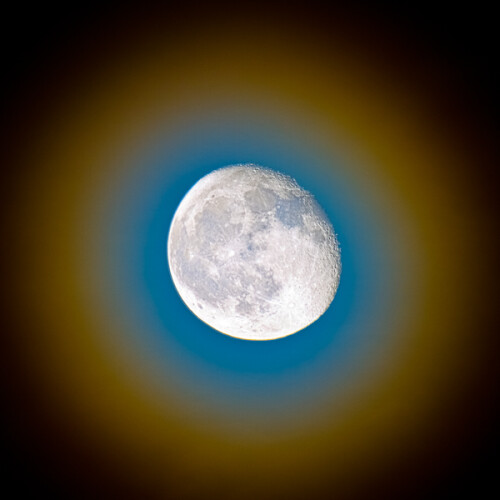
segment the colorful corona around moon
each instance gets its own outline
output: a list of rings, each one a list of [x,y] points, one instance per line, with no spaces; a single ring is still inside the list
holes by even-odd
[[[463,371],[465,353],[474,345],[469,312],[477,300],[481,270],[465,275],[477,250],[474,235],[483,222],[474,217],[467,174],[472,163],[426,82],[408,78],[391,59],[375,58],[368,47],[330,33],[327,41],[311,31],[301,35],[294,29],[253,30],[213,29],[140,34],[146,42],[95,54],[95,65],[84,61],[65,79],[60,79],[34,127],[30,148],[22,151],[22,161],[31,167],[17,176],[16,197],[25,208],[15,216],[25,231],[19,233],[17,258],[26,258],[13,293],[29,312],[28,330],[34,332],[24,346],[26,359],[35,360],[29,369],[61,441],[78,449],[82,442],[102,471],[118,471],[131,488],[143,485],[182,499],[191,485],[193,496],[214,492],[222,498],[236,490],[260,498],[279,494],[312,498],[324,489],[348,490],[356,481],[369,483],[374,470],[393,471],[444,429]],[[221,166],[253,162],[287,174],[313,194],[331,222],[342,246],[342,277],[333,306],[304,331],[272,342],[247,342],[214,332],[185,308],[173,285],[165,256],[165,243],[178,202],[197,180]]]

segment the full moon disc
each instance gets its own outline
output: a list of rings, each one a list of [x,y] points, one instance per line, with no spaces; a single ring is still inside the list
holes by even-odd
[[[291,178],[275,171],[252,164],[225,167],[214,171],[199,180],[188,192],[181,202],[172,220],[168,238],[168,260],[173,282],[183,301],[196,316],[215,329],[230,336],[250,340],[270,340],[296,333],[315,321],[327,310],[333,299],[339,283],[341,268],[340,251],[337,239],[327,216],[310,193],[302,188]]]

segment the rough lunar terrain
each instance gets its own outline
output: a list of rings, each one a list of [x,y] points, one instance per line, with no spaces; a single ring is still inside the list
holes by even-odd
[[[299,331],[319,318],[329,306],[337,290],[341,270],[339,246],[332,227],[323,211],[310,193],[301,188],[289,177],[252,164],[221,168],[207,175],[194,185],[181,202],[173,218],[168,239],[168,260],[173,281],[183,301],[199,318],[217,330],[235,337],[252,340],[268,340],[282,337]]]

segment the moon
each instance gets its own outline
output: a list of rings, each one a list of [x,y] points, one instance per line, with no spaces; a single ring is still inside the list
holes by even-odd
[[[249,340],[272,340],[296,333],[317,320],[330,306],[338,287],[341,271],[340,247],[331,223],[311,193],[300,187],[294,179],[270,169],[253,164],[239,164],[218,169],[201,178],[187,193],[176,210],[169,231],[167,246],[168,262],[173,282],[182,300],[197,317],[218,331],[233,337]]]

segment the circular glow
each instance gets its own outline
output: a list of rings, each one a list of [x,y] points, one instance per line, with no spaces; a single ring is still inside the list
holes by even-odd
[[[212,172],[197,182],[183,199],[174,216],[168,237],[168,260],[173,281],[181,297],[192,312],[212,327],[231,336],[249,340],[270,340],[293,334],[314,322],[326,311],[333,299],[338,286],[341,267],[339,246],[332,227],[323,211],[310,193],[303,189],[290,177],[253,164],[226,167]]]

